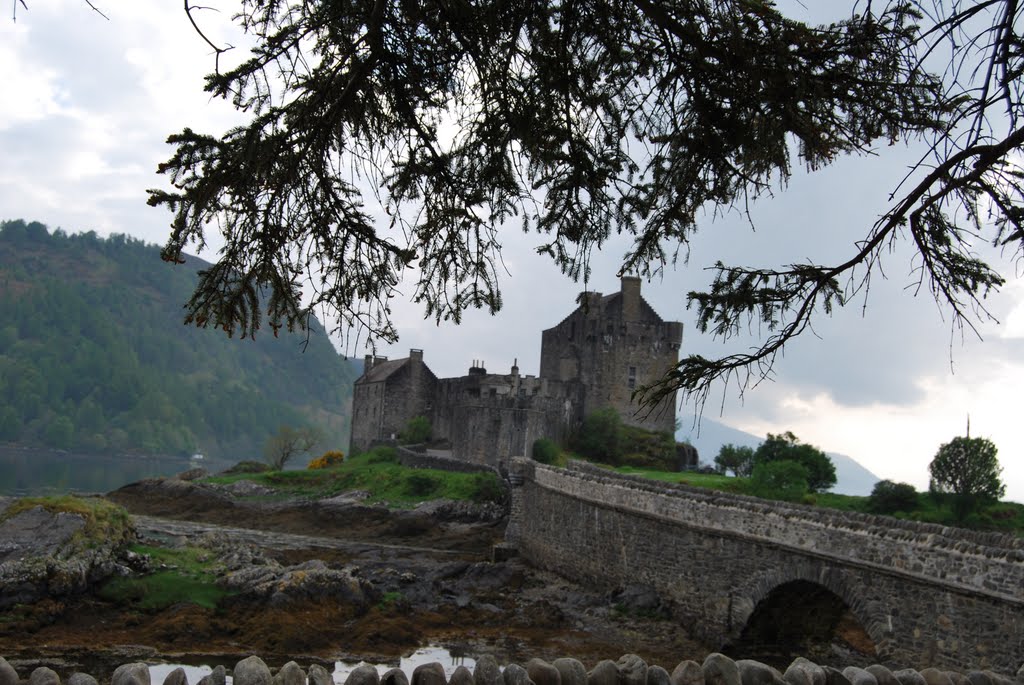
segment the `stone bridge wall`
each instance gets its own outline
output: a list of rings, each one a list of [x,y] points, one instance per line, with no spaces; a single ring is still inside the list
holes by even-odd
[[[869,634],[881,659],[908,664],[976,668],[1015,672],[1024,658],[1024,540],[874,516],[791,505],[619,475],[578,462],[563,470],[517,459],[513,471],[513,506],[507,536],[531,562],[578,580],[610,588],[639,583],[652,586],[674,603],[680,620],[712,642],[725,643],[737,637],[756,607],[773,589],[797,579],[817,583],[841,597]]]

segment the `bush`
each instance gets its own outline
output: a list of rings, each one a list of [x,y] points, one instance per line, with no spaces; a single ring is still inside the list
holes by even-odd
[[[345,457],[342,451],[338,450],[329,450],[319,457],[313,460],[308,464],[307,468],[312,470],[323,469],[339,465],[344,462]]]
[[[439,479],[432,474],[416,471],[406,474],[404,479],[405,483],[404,489],[406,494],[413,497],[426,497],[431,495],[436,492],[440,485]]]
[[[500,502],[504,500],[505,494],[503,489],[496,475],[492,473],[479,472],[472,475],[472,481],[473,491],[471,497],[472,501],[480,503],[487,502]]]
[[[432,426],[429,420],[423,416],[416,416],[408,420],[404,429],[399,432],[398,439],[400,444],[405,445],[423,444],[427,442],[431,439],[432,431]]]
[[[914,511],[918,506],[918,493],[912,485],[905,483],[898,483],[887,480],[882,480],[876,483],[868,500],[868,508],[871,512],[881,514],[893,514],[897,512],[903,512],[908,513]]]
[[[794,502],[801,501],[808,491],[807,470],[802,464],[794,461],[782,460],[783,461],[764,462],[756,464],[751,475],[748,486],[751,494],[758,497]]]
[[[741,477],[750,477],[754,462],[754,449],[748,446],[736,446],[732,444],[724,444],[714,460],[715,466],[720,474],[731,470],[734,476]]]
[[[586,417],[581,428],[573,438],[573,446],[580,454],[589,459],[602,463],[613,465],[619,465],[624,452],[621,420],[617,412],[611,408],[606,408],[594,412]]]
[[[796,462],[805,467],[808,488],[814,492],[825,492],[836,484],[835,468],[830,458],[818,448],[801,442],[792,432],[788,432],[778,435],[768,434],[766,439],[757,449],[754,454],[754,464],[788,461]]]
[[[556,463],[561,454],[561,451],[555,442],[547,438],[540,438],[533,443],[532,450],[532,458],[537,462],[550,465]]]

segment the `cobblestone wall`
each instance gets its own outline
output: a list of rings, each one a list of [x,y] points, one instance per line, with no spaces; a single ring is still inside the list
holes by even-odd
[[[647,583],[672,600],[679,616],[710,641],[724,643],[738,635],[757,606],[774,588],[796,580],[815,582],[842,598],[871,637],[880,656],[920,666],[938,665],[1015,671],[1024,655],[1024,540],[867,515],[785,504],[622,476],[576,462],[564,471],[517,459],[514,465],[513,516],[508,533],[523,555],[536,564],[585,582],[611,587],[632,583]]]

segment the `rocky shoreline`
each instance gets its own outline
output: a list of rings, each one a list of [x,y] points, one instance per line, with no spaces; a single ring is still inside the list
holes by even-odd
[[[552,658],[567,653],[597,661],[628,649],[657,662],[706,656],[710,649],[686,634],[657,597],[641,588],[625,588],[610,594],[576,586],[554,575],[533,569],[517,558],[492,561],[493,547],[503,539],[505,513],[499,506],[433,501],[409,511],[364,504],[356,494],[323,500],[279,501],[239,488],[212,487],[177,477],[143,481],[108,494],[106,499],[128,509],[138,541],[148,545],[207,550],[215,565],[216,583],[228,596],[211,609],[184,602],[154,611],[106,599],[97,590],[104,577],[132,577],[161,570],[146,559],[114,554],[82,587],[61,589],[44,582],[34,599],[23,596],[0,622],[0,653],[26,666],[78,661],[104,672],[140,653],[145,660],[228,661],[255,653],[278,665],[298,655],[328,663],[340,658],[389,661],[426,644],[454,645],[469,654],[492,653],[506,663],[529,656]]]

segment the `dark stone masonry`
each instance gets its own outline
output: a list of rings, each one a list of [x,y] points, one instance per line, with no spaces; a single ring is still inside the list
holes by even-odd
[[[365,450],[375,443],[395,439],[411,417],[424,416],[430,420],[435,438],[448,441],[455,459],[503,468],[511,457],[531,454],[534,441],[544,437],[560,443],[591,413],[601,408],[614,408],[625,423],[672,434],[675,422],[675,393],[653,409],[640,409],[631,396],[635,389],[660,379],[677,361],[682,338],[682,323],[663,321],[642,297],[640,278],[622,277],[620,292],[607,295],[584,291],[577,300],[578,307],[554,327],[542,332],[540,376],[522,375],[515,361],[507,374],[488,373],[482,361],[474,361],[466,376],[438,379],[425,362],[423,350],[411,350],[408,358],[391,360],[384,357],[366,356],[364,374],[354,383],[351,451]],[[696,452],[686,454],[690,466],[697,465]]]
[[[782,503],[633,478],[581,463],[560,470],[517,458],[512,465],[512,512],[506,536],[530,562],[584,583],[611,588],[637,583],[649,585],[673,602],[679,619],[712,644],[727,644],[739,638],[764,599],[798,606],[811,588],[841,600],[868,634],[881,661],[917,667],[976,668],[1014,674],[1024,660],[1024,539]]]

